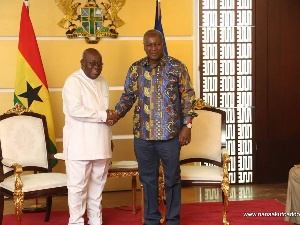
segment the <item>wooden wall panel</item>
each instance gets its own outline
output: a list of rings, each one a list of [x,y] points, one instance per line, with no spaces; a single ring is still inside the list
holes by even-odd
[[[268,20],[267,16],[268,8],[267,0],[257,0],[255,4],[256,4],[255,12],[256,18],[255,29],[256,31],[255,42],[255,91],[254,89],[255,100],[254,107],[255,105],[255,120],[253,128],[254,128],[254,143],[254,149],[257,153],[254,159],[254,163],[256,163],[254,166],[254,177],[253,181],[256,182],[258,181],[258,173],[260,174],[264,173],[263,167],[267,163],[267,158],[264,154],[266,151],[264,146],[261,146],[266,142],[268,134],[267,124],[267,114],[268,110],[266,102],[268,97],[266,89],[268,80],[268,69],[267,65],[268,55],[267,51],[268,41]],[[266,175],[260,175],[263,177]]]
[[[259,183],[266,183],[283,182],[287,181],[288,171],[295,163],[299,163],[300,119],[299,120],[300,110],[300,93],[299,89],[300,83],[300,46],[299,41],[300,33],[299,29],[300,25],[300,2],[296,0],[257,0],[256,3],[256,90],[256,135],[257,147],[255,180]]]

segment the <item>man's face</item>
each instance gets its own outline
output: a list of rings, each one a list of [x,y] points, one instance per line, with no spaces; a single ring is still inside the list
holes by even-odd
[[[95,79],[101,74],[102,70],[102,59],[101,55],[96,52],[88,52],[85,57],[81,60],[81,67],[84,72],[89,78],[94,79]]]
[[[144,50],[149,60],[150,65],[152,63],[156,64],[163,56],[163,50],[164,48],[161,36],[155,33],[149,33],[144,39]]]

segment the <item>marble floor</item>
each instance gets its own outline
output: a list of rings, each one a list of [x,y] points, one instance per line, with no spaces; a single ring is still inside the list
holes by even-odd
[[[286,197],[287,183],[282,183],[280,184],[256,184],[234,185],[230,185],[230,201],[248,200],[261,199],[275,199],[285,204]],[[201,202],[212,202],[221,201],[221,190],[217,188],[203,188],[192,187],[188,188],[182,188],[182,203]],[[104,208],[115,207],[130,206],[132,201],[131,195],[131,191],[116,191],[112,192],[104,192],[103,197],[102,204]],[[68,207],[67,202],[67,196],[62,196],[58,197],[53,197],[53,203],[52,210],[67,210]],[[6,199],[4,207],[4,214],[14,214],[14,205],[12,200]],[[23,207],[30,207],[36,203],[34,200],[26,200]],[[141,209],[140,208],[140,192],[138,189],[137,194],[137,210]],[[38,204],[44,205],[44,199],[38,199]]]

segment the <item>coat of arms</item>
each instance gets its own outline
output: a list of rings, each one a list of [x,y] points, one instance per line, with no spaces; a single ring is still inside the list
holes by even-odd
[[[102,2],[98,5],[95,0],[87,0],[85,4],[79,2],[73,3],[74,0],[55,0],[56,3],[61,10],[65,15],[57,24],[61,27],[67,29],[66,33],[66,37],[71,38],[84,37],[87,43],[91,43],[95,44],[98,43],[101,37],[106,37],[117,38],[118,36],[117,28],[125,24],[125,23],[118,15],[118,13],[125,4],[126,0],[107,0],[107,2]]]

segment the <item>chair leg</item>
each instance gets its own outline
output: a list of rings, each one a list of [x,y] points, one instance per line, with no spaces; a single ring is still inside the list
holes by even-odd
[[[24,194],[21,189],[21,191],[20,191],[16,189],[15,190],[13,199],[15,207],[15,212],[17,219],[17,225],[21,225],[22,223],[22,207],[24,200]]]
[[[230,162],[230,158],[227,153],[224,152],[224,155],[222,152],[223,164],[223,178],[221,184],[222,193],[223,201],[223,224],[225,225],[229,225],[229,223],[227,220],[227,209],[229,200],[230,192],[230,186],[228,169],[228,165]]]
[[[227,219],[227,211],[229,200],[229,184],[227,187],[225,184],[225,188],[222,184],[222,203],[223,207],[222,211],[223,223],[225,225],[229,225],[229,223]]]
[[[142,223],[143,225],[145,221],[144,220],[144,193],[143,186],[141,183],[141,207],[142,219]]]
[[[45,218],[45,222],[48,222],[50,218],[52,203],[52,196],[48,196],[47,198],[46,196],[46,211]]]
[[[160,224],[163,224],[165,222],[166,216],[166,207],[165,200],[166,202],[165,187],[164,171],[162,163],[160,160],[159,169],[158,187],[158,194],[159,210],[161,214]]]
[[[17,217],[17,224],[20,225],[21,225],[22,221],[22,205],[24,201],[24,194],[22,190],[23,186],[23,183],[20,175],[23,171],[22,166],[17,164],[15,166],[15,179],[14,188],[13,199],[15,207],[15,213]]]
[[[132,212],[134,216],[136,213],[136,176],[133,176],[132,179]]]
[[[2,194],[0,194],[0,225],[2,225],[3,218],[4,208],[4,195]]]

